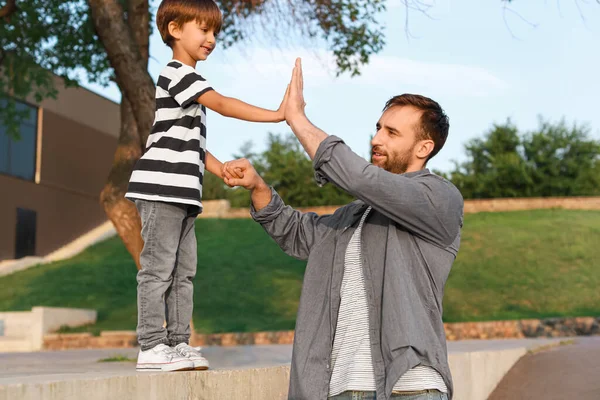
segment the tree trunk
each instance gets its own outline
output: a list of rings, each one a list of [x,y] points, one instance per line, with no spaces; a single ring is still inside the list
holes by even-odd
[[[136,264],[137,269],[140,270],[140,254],[143,247],[143,241],[141,237],[141,220],[134,204],[124,198],[134,165],[141,155],[154,117],[154,86],[147,71],[149,52],[150,16],[148,0],[129,0],[127,4],[127,26],[123,18],[123,11],[118,3],[110,0],[106,1],[89,0],[93,12],[96,29],[107,51],[111,65],[115,71],[116,78],[122,97],[120,110],[121,116],[121,125],[119,139],[112,166],[106,184],[101,193],[100,200],[106,213]],[[146,85],[150,82],[152,95],[149,103],[146,89],[141,97],[131,92],[132,80],[137,84]],[[141,65],[142,70],[131,76],[131,70],[124,68],[123,64],[136,67]],[[99,26],[106,18],[110,18],[114,26]],[[135,113],[134,107],[142,108],[142,112]],[[122,61],[123,57],[129,58],[129,61]],[[145,76],[149,79],[138,79]]]
[[[147,68],[147,55],[145,61],[141,54],[144,47],[137,44],[134,38],[134,31],[137,39],[144,38],[143,41],[148,41],[149,31],[149,16],[138,18],[140,8],[149,2],[132,1],[127,4],[134,7],[129,21],[124,20],[124,11],[118,0],[88,0],[96,31],[106,51],[111,66],[114,70],[122,91],[130,102],[134,117],[140,134],[145,135],[149,133],[154,119],[154,103],[155,87]],[[136,26],[128,26],[126,22],[130,23],[135,22]],[[145,34],[139,33],[138,29],[142,30]]]
[[[119,235],[135,262],[138,270],[140,269],[140,254],[143,247],[143,241],[141,235],[141,220],[134,204],[124,198],[131,173],[136,162],[140,157],[142,153],[138,131],[129,101],[123,96],[120,109],[121,113],[121,129],[116,152],[114,157],[113,164],[106,183],[101,193],[100,200],[105,212],[115,227]]]
[[[0,8],[0,18],[4,18],[6,21],[10,21],[10,15],[17,11],[16,0],[8,0],[4,6]]]

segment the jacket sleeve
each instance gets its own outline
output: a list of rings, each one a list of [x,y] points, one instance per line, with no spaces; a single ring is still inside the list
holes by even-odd
[[[335,184],[352,195],[368,204],[414,234],[442,247],[448,247],[457,236],[462,225],[463,201],[461,194],[451,183],[442,178],[430,173],[413,176],[389,172],[368,162],[356,154],[337,136],[329,136],[320,144],[313,161],[316,179],[321,186],[328,182]]]
[[[260,223],[270,237],[274,239],[281,249],[287,254],[298,259],[307,260],[311,250],[314,245],[322,240],[334,227],[337,211],[335,214],[320,216],[313,212],[305,213],[295,210],[291,207],[286,205],[276,191],[272,189],[272,197],[270,203],[265,207],[257,211],[251,205],[251,216],[256,222]]]

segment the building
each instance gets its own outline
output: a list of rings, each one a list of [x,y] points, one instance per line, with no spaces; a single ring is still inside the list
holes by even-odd
[[[20,125],[21,140],[16,141],[7,135],[5,126],[0,125],[0,261],[32,255],[45,256],[107,220],[99,201],[99,196],[108,175],[117,144],[120,123],[119,105],[83,88],[65,88],[57,83],[60,91],[56,100],[48,99],[39,104],[19,102],[18,107],[29,112],[29,118]]]

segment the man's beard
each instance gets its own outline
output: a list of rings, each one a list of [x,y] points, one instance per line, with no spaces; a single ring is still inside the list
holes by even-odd
[[[386,158],[383,165],[376,165],[389,172],[397,174],[402,174],[406,172],[410,164],[411,157],[414,147],[414,146],[406,151],[400,154],[395,154],[385,153]],[[372,148],[372,155],[373,151],[377,148]],[[373,162],[373,160],[370,161]]]

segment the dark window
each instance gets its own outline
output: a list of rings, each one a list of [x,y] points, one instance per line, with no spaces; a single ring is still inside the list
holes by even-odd
[[[28,180],[35,180],[36,160],[37,128],[37,108],[21,102],[17,102],[17,110],[26,112],[27,116],[19,125],[19,129],[20,139],[9,137],[6,126],[0,123],[0,173],[9,175]],[[6,104],[6,100],[0,100],[0,108]]]
[[[35,255],[36,222],[36,212],[32,210],[17,208],[17,216],[15,248],[15,260],[26,256],[31,256]]]

